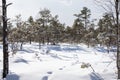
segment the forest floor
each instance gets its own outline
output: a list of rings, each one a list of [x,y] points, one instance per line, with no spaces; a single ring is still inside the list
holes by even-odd
[[[116,68],[115,53],[114,51],[110,51],[110,53],[108,54],[106,49],[105,48],[97,47],[92,47],[88,48],[86,45],[82,44],[77,45],[73,44],[69,44],[63,43],[59,45],[45,45],[41,46],[41,49],[39,49],[39,45],[36,43],[32,43],[31,45],[29,44],[25,44],[23,45],[23,49],[18,51],[16,54],[13,55],[9,47],[10,52],[9,55],[10,72],[6,80],[116,80],[117,73],[115,72],[117,71]],[[2,73],[2,61],[3,63],[2,54],[2,45],[0,45],[0,76],[1,77]],[[86,67],[84,69],[84,66],[88,66]],[[2,80],[1,78],[0,80]]]

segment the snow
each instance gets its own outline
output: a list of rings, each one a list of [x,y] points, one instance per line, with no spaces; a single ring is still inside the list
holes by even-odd
[[[25,44],[23,45],[23,49],[18,51],[16,54],[12,55],[12,52],[10,52],[9,57],[10,68],[10,72],[6,79],[9,80],[116,80],[116,75],[117,77],[116,70],[116,64],[115,59],[114,52],[111,52],[108,54],[106,49],[98,47],[94,48],[93,47],[87,48],[87,46],[83,44],[76,45],[70,44],[62,43],[59,45],[42,45],[40,50],[39,48],[39,44],[35,43],[30,44]],[[0,79],[2,76],[2,45],[0,45],[0,50],[1,54],[0,59]],[[92,67],[85,68],[81,68],[81,65],[84,63],[89,63]],[[95,70],[94,72],[92,69],[92,68]]]

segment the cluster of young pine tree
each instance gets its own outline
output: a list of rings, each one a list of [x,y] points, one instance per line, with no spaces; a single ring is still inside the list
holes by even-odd
[[[39,14],[37,19],[33,19],[33,18],[34,17],[30,16],[27,21],[22,21],[21,16],[22,15],[17,15],[15,20],[12,22],[9,21],[8,23],[9,37],[9,42],[12,43],[16,42],[21,43],[21,47],[24,42],[29,42],[31,45],[31,42],[38,42],[41,44],[45,44],[45,43],[49,44],[53,44],[54,45],[60,43],[80,43],[84,43],[88,45],[89,48],[90,44],[92,46],[96,46],[94,45],[98,44],[109,47],[108,48],[108,49],[112,46],[116,45],[116,33],[115,22],[113,15],[109,13],[105,13],[102,18],[98,21],[98,25],[95,25],[94,20],[92,20],[90,19],[91,13],[90,9],[86,8],[88,7],[83,7],[83,8],[80,12],[80,13],[72,15],[76,17],[72,26],[67,26],[64,24],[60,23],[59,18],[58,20],[58,15],[53,16],[50,11],[51,10],[45,9],[43,9],[39,11]],[[2,37],[2,27],[0,28],[1,32],[0,33]]]

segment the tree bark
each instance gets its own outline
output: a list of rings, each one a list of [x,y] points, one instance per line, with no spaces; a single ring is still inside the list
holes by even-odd
[[[117,34],[117,63],[118,75],[118,79],[120,79],[120,43],[119,30],[119,0],[116,0],[115,3],[116,15],[116,22]]]
[[[23,48],[23,41],[22,41],[20,46],[20,50],[24,49]]]
[[[6,4],[6,0],[2,0],[2,8],[3,12],[2,10],[3,20],[3,78],[7,78],[6,77],[9,71],[9,64],[8,51],[8,32],[7,29],[8,31],[7,26],[7,14],[6,10],[7,12],[6,8],[7,8]]]
[[[31,41],[31,37],[29,39],[31,45],[32,39]]]

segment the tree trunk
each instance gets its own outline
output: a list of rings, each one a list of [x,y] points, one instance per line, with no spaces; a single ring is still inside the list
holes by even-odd
[[[41,49],[41,43],[39,38],[39,49]]]
[[[30,36],[30,38],[30,45],[31,43],[32,41]]]
[[[117,62],[116,60],[117,64],[118,74],[118,79],[120,79],[120,43],[119,30],[119,0],[116,0],[115,3],[116,15],[116,22],[117,34]]]
[[[45,43],[45,39],[43,35],[42,42],[44,46]]]
[[[23,48],[23,41],[22,41],[20,46],[20,50],[24,49]]]
[[[47,37],[47,44],[48,46],[50,42],[50,38],[48,37]]]
[[[118,69],[118,79],[120,79],[120,69]]]
[[[7,19],[6,6],[7,8],[6,4],[6,0],[2,0],[2,8],[3,12],[2,10],[3,18],[3,78],[7,78],[6,77],[9,71],[9,65],[8,52],[8,44],[7,40],[8,42],[8,37],[7,24]]]
[[[108,43],[107,48],[107,52],[109,55],[110,51],[110,47]]]

